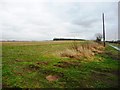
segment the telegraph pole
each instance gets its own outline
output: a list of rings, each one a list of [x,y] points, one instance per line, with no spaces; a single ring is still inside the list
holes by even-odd
[[[104,18],[104,13],[102,14],[103,24],[103,38],[104,48],[105,46],[105,29]]]

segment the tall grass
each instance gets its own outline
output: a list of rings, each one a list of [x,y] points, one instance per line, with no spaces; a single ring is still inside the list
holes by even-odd
[[[103,53],[104,48],[101,44],[94,42],[90,42],[88,41],[82,44],[79,44],[79,42],[73,42],[70,47],[69,49],[64,50],[61,54],[62,57],[67,57],[72,58],[79,59],[83,57],[86,58],[90,58],[96,54],[99,53]]]

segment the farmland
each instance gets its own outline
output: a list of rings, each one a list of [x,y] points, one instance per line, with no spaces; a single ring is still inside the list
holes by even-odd
[[[100,45],[100,46],[94,42],[92,44],[88,41],[78,41],[74,42],[70,41],[47,41],[43,42],[3,42],[2,45],[2,80],[3,88],[103,88],[118,87],[118,67],[120,64],[118,55],[118,51],[109,46],[106,46],[105,48]],[[84,50],[83,46],[91,44],[91,46],[87,48],[90,48],[85,50]],[[99,48],[96,49],[94,47],[91,51],[91,47],[92,49],[93,45],[102,48],[98,51]],[[78,47],[82,46],[81,50],[75,48],[74,46]],[[76,53],[75,49],[79,51],[79,53]],[[93,53],[93,49],[95,49],[94,52]]]

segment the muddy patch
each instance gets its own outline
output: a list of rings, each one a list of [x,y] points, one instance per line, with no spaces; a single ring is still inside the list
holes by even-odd
[[[33,70],[39,70],[41,68],[38,66],[33,64],[29,64],[31,65],[28,65],[28,69]]]
[[[46,61],[42,61],[40,62],[36,62],[37,65],[48,65],[50,63]]]
[[[59,63],[54,65],[54,66],[63,68],[76,67],[80,65],[80,63],[78,62],[69,62],[65,61],[67,62],[57,62]]]
[[[16,62],[30,62],[30,60],[26,60],[20,59],[15,59]]]
[[[19,72],[15,72],[14,70],[14,73],[18,76],[23,76],[23,73]]]
[[[17,59],[14,61],[19,62],[23,62],[23,60]]]
[[[64,73],[55,71],[53,70],[40,69],[39,72],[40,74],[44,75],[47,80],[50,81],[55,81],[63,77],[64,77]]]
[[[64,73],[51,70],[40,69],[39,72],[41,74],[46,75],[44,76],[53,75],[57,75],[61,77],[65,76],[64,75]]]
[[[61,76],[53,75],[50,75],[46,76],[46,79],[49,81],[57,81],[60,77]]]
[[[5,88],[10,88],[10,85],[4,84],[3,82],[2,86],[3,90]]]

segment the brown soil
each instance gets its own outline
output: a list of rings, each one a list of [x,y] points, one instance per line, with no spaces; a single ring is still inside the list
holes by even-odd
[[[19,59],[17,59],[14,61],[21,62],[23,61]]]
[[[35,64],[42,65],[48,65],[48,62],[42,61],[44,62],[40,61],[42,62],[38,62]]]
[[[60,63],[53,66],[55,66],[63,68],[65,68],[73,66],[79,66],[80,63],[76,62],[69,62],[65,61],[67,62],[58,62]]]
[[[49,75],[45,78],[49,81],[55,81],[59,79],[60,77],[56,75]]]

